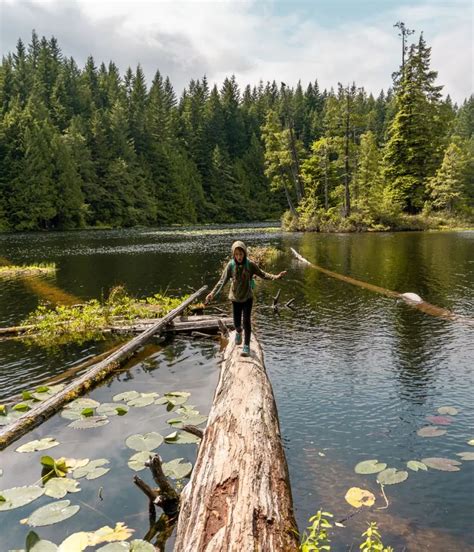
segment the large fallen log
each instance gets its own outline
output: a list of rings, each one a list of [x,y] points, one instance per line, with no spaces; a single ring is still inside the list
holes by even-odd
[[[233,332],[224,355],[220,376],[210,414],[191,479],[182,492],[175,550],[181,552],[228,552],[257,551],[262,552],[297,551],[299,547],[287,466],[281,442],[277,411],[271,386],[265,370],[262,351],[257,341],[252,339],[252,353],[250,357],[240,357],[240,347],[235,346]]]
[[[85,373],[66,386],[63,390],[40,403],[12,424],[6,427],[0,431],[0,451],[31,429],[45,421],[62,406],[101,381],[135,353],[147,340],[160,331],[202,294],[208,287],[204,286],[159,321],[126,343],[99,363],[95,364]]]

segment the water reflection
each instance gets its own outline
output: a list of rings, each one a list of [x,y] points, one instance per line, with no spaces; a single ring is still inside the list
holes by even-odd
[[[288,248],[294,247],[310,260],[329,269],[398,292],[413,291],[427,301],[470,317],[474,312],[474,233],[329,235],[269,233],[259,228],[247,229],[243,237],[251,245],[270,244],[285,251],[272,268],[274,272],[290,268],[287,279],[276,282],[263,282],[257,286],[255,327],[262,342],[278,408],[299,526],[303,529],[309,517],[322,505],[343,516],[348,511],[342,496],[353,483],[379,494],[374,477],[355,476],[353,468],[357,462],[374,457],[402,470],[408,460],[432,456],[456,458],[455,454],[466,450],[474,425],[474,410],[472,399],[474,346],[472,328],[427,315],[389,297],[339,281],[294,262]],[[54,261],[58,266],[56,286],[83,299],[100,296],[118,282],[140,297],[168,287],[177,290],[214,282],[233,240],[243,236],[240,230],[230,227],[224,235],[214,228],[210,233],[165,233],[149,231],[92,232],[0,237],[0,252],[17,262]],[[468,550],[473,528],[474,462],[464,462],[460,472],[410,473],[408,483],[394,486],[389,491],[390,509],[370,512],[392,545],[409,550]],[[96,527],[110,519],[128,521],[141,537],[149,526],[145,501],[131,483],[131,473],[126,465],[127,449],[113,444],[134,431],[166,431],[166,412],[144,408],[124,417],[117,424],[88,437],[86,446],[82,435],[72,436],[55,417],[23,440],[58,432],[69,454],[113,457],[114,468],[105,486],[104,504],[97,499],[97,486],[86,484],[79,498],[99,511],[99,515],[84,505],[76,526],[71,523],[68,529]],[[124,389],[151,390],[187,389],[193,392],[192,403],[207,413],[211,403],[218,371],[218,343],[180,338],[163,343],[153,342],[116,377],[92,394],[103,402]],[[55,375],[108,345],[104,343],[65,348],[54,356],[38,348],[27,348],[20,342],[0,342],[0,394],[5,396]],[[38,297],[17,282],[0,283],[0,317],[2,325],[17,323],[37,304]],[[444,437],[422,440],[416,432],[442,405],[454,405],[460,412]],[[18,453],[6,454],[0,462],[5,471],[1,487],[17,484],[15,473],[24,473],[24,482],[32,482],[37,474]],[[364,527],[367,516],[356,517],[334,541],[337,550],[343,550]],[[11,526],[11,543],[19,548],[25,529],[17,524],[13,512],[1,518],[2,527]],[[281,304],[294,297],[295,312],[282,308],[278,318],[271,308],[272,298],[280,288]],[[187,445],[175,453],[192,461],[195,450]]]

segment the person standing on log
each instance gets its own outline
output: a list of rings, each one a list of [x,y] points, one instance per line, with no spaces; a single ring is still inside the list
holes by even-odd
[[[234,326],[236,330],[236,345],[242,344],[242,317],[243,319],[244,343],[242,350],[242,356],[250,356],[251,314],[253,303],[253,298],[254,276],[258,276],[263,279],[274,280],[282,278],[287,272],[283,271],[276,275],[264,272],[256,263],[247,257],[247,246],[241,241],[237,241],[232,244],[232,258],[227,264],[219,280],[213,289],[207,296],[205,302],[208,303],[218,296],[227,282],[232,279],[229,298],[232,302],[233,312]]]

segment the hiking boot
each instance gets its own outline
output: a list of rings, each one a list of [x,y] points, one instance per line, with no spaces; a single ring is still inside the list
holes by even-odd
[[[237,345],[241,345],[242,343],[242,332],[236,332],[235,343]]]
[[[246,357],[250,356],[250,349],[249,345],[244,345],[242,349],[241,357],[242,356]]]

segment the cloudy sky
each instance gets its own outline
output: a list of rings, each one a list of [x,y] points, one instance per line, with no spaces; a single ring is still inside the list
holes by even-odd
[[[150,1],[134,0],[1,0],[1,53],[5,54],[13,49],[19,36],[27,43],[34,27],[39,35],[56,36],[65,55],[73,56],[81,66],[90,53],[97,62],[114,60],[122,70],[141,64],[148,78],[152,78],[156,69],[169,76],[179,93],[191,78],[199,78],[206,74],[210,82],[221,83],[225,76],[235,74],[240,84],[256,84],[260,79],[295,84],[300,78],[304,85],[317,78],[322,88],[353,81],[375,93],[390,85],[390,76],[400,63],[400,40],[392,24],[401,20],[418,33],[422,30],[428,43],[432,48],[432,65],[439,73],[439,83],[445,85],[444,91],[460,102],[473,92],[473,5],[471,0],[223,0],[210,2],[197,0]]]

